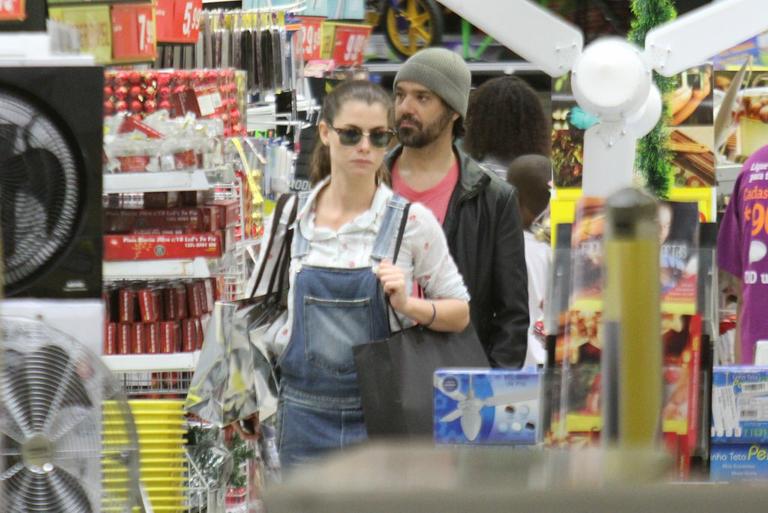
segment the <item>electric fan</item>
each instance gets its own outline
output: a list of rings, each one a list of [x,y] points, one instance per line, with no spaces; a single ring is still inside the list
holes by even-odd
[[[66,513],[131,512],[138,499],[138,443],[133,420],[119,384],[100,359],[75,340],[39,321],[6,317],[0,319],[0,476],[0,509],[8,513]]]
[[[73,234],[78,218],[80,188],[75,155],[61,132],[53,122],[27,101],[15,95],[0,90],[0,213],[2,217],[2,240],[5,257],[5,287],[11,291],[44,267],[65,248]]]
[[[101,180],[103,108],[100,99],[103,94],[103,68],[84,66],[55,68],[47,67],[0,68],[0,214],[2,225],[5,294],[9,297],[33,297],[54,299],[99,298],[101,294]]]
[[[620,38],[600,38],[585,47],[583,35],[578,28],[553,15],[550,11],[529,0],[438,0],[443,4],[554,78],[572,72],[571,83],[576,100],[582,109],[600,118],[598,123],[586,131],[584,145],[584,172],[583,189],[586,196],[606,196],[620,188],[632,185],[636,142],[656,125],[662,112],[660,92],[652,82],[652,69],[665,76],[672,76],[702,63],[713,56],[768,29],[768,16],[756,14],[765,11],[765,0],[721,0],[689,12],[677,19],[654,28],[646,36],[644,50]]]

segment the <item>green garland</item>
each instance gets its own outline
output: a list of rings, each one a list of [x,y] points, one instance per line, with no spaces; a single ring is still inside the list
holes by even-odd
[[[665,127],[670,117],[668,105],[665,100],[663,104],[662,116],[653,130],[638,142],[637,151],[637,167],[645,178],[648,189],[659,198],[668,198],[672,175],[672,153],[669,149],[668,144],[669,137]],[[676,18],[677,14],[673,0],[632,0],[631,9],[635,17],[631,25],[631,29],[628,35],[628,39],[642,48],[647,34],[651,29],[663,23]],[[662,77],[653,71],[654,80],[663,97],[668,93],[674,90],[676,86],[675,78]]]

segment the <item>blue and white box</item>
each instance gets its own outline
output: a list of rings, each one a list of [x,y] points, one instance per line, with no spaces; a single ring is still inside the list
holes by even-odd
[[[713,374],[712,403],[712,418],[711,439],[714,444],[753,444],[768,443],[768,367],[744,367],[732,366],[730,367],[715,367]]]
[[[723,444],[712,446],[710,454],[710,481],[761,481],[768,480],[768,445],[758,444]]]
[[[434,438],[437,443],[454,444],[470,444],[529,445],[539,442],[540,410],[540,393],[541,383],[540,374],[534,370],[468,369],[438,369],[434,375]]]

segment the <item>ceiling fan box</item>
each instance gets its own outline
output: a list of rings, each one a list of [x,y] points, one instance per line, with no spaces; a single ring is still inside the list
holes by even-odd
[[[28,297],[44,299],[69,299],[100,298],[102,285],[102,169],[103,99],[104,74],[102,66],[50,66],[0,67],[0,89],[21,97],[54,123],[68,143],[75,157],[81,186],[78,219],[69,244],[49,261],[47,265],[12,289],[5,288],[5,296]]]
[[[434,402],[434,439],[436,443],[445,444],[490,445],[534,445],[540,440],[541,409],[540,405],[541,373],[536,369],[511,370],[503,369],[453,368],[449,369],[438,369],[435,373]],[[443,389],[454,387],[466,397],[472,382],[476,400],[483,400],[493,397],[500,397],[511,394],[517,396],[515,401],[495,406],[487,406],[481,409],[482,426],[477,437],[470,441],[463,432],[460,419],[444,422],[440,420],[455,410],[459,406],[459,401],[448,396],[436,385],[441,382]]]

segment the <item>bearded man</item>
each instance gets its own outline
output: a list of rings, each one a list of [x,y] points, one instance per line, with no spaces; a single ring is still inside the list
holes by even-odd
[[[396,147],[387,158],[394,191],[411,201],[419,202],[430,208],[441,223],[452,255],[469,290],[471,320],[493,367],[520,368],[525,360],[529,325],[526,269],[522,223],[515,189],[478,164],[456,146],[455,140],[463,134],[463,120],[466,115],[471,85],[471,74],[464,60],[454,52],[440,48],[427,48],[414,55],[403,64],[394,80],[396,127],[401,146]]]

